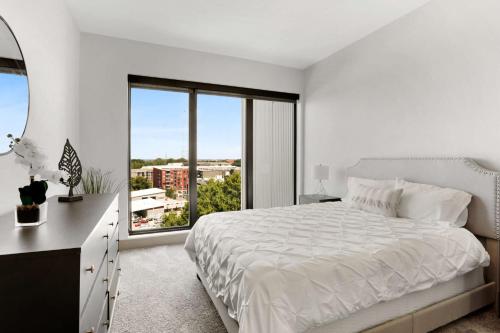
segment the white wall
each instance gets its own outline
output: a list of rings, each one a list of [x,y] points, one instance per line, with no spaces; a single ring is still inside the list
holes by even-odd
[[[20,51],[15,39],[12,34],[7,25],[0,21],[0,57],[21,60],[23,59]]]
[[[120,181],[127,180],[128,150],[128,92],[127,75],[132,74],[212,83],[297,93],[301,93],[303,73],[298,70],[229,57],[198,52],[88,34],[81,34],[81,58],[80,69],[81,73],[80,90],[80,128],[82,148],[82,160],[85,165],[113,171],[115,178]],[[127,238],[127,191],[125,186],[120,194],[120,238]]]
[[[354,164],[360,157],[449,156],[466,156],[474,158],[491,168],[500,169],[500,2],[496,0],[434,0],[430,3],[307,69],[305,79],[305,191],[314,191],[315,185],[312,179],[312,165],[322,163],[338,169]],[[343,187],[337,181],[329,181],[327,190],[331,193],[343,194]]]
[[[28,124],[25,135],[35,140],[40,147],[48,157],[48,166],[55,170],[67,137],[78,150],[79,145],[78,108],[79,64],[79,32],[62,0],[0,0],[0,13],[8,23],[16,36],[23,52],[27,68],[30,87],[30,110]],[[0,214],[13,210],[15,204],[19,203],[18,187],[25,185],[29,182],[27,171],[18,165],[14,164],[14,157],[12,153],[0,157]],[[50,184],[48,194],[60,193],[67,190],[62,186]]]

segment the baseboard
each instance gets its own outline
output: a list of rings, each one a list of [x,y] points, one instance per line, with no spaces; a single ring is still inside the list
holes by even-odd
[[[120,241],[120,250],[125,250],[137,248],[142,248],[163,245],[185,244],[184,243],[190,230],[182,230],[180,231],[175,231],[163,232],[152,234],[137,235],[129,236],[129,238]]]

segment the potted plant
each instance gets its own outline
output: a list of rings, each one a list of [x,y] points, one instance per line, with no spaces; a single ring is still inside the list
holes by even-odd
[[[23,187],[19,188],[21,204],[16,206],[15,215],[16,225],[23,226],[29,226],[41,224],[47,220],[47,209],[46,194],[48,187],[47,181],[55,183],[59,183],[67,177],[64,172],[48,170],[45,165],[46,156],[42,154],[33,141],[25,137],[21,139],[15,138],[10,134],[6,136],[11,140],[10,147],[16,156],[14,162],[29,167],[28,172],[30,183]],[[34,180],[37,175],[39,180]]]

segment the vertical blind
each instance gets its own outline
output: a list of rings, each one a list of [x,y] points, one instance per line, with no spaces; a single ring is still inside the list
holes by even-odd
[[[294,104],[289,102],[281,102],[258,100],[254,100],[253,107],[253,208],[264,208],[294,205]]]

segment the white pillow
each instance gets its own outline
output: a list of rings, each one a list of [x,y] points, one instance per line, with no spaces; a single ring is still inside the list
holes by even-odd
[[[389,217],[397,217],[397,210],[403,190],[401,189],[385,188],[369,187],[359,183],[351,192],[352,196],[350,206],[354,208],[373,213]]]
[[[466,207],[461,213],[454,224],[458,227],[464,227],[466,224],[468,220],[468,210]]]
[[[355,191],[358,185],[364,185],[369,187],[380,188],[387,188],[391,189],[395,188],[395,180],[380,180],[364,178],[352,177],[348,177],[347,182],[347,192],[346,197],[341,200],[347,203],[351,203],[352,191]]]
[[[396,179],[396,188],[402,188],[403,192],[398,210],[398,216],[401,217],[416,219],[424,219],[440,221],[446,221],[454,224],[458,226],[463,226],[463,215],[460,222],[459,217],[467,207],[471,200],[471,194],[459,190],[448,188],[444,188],[432,185],[415,183],[409,182],[402,179]]]

